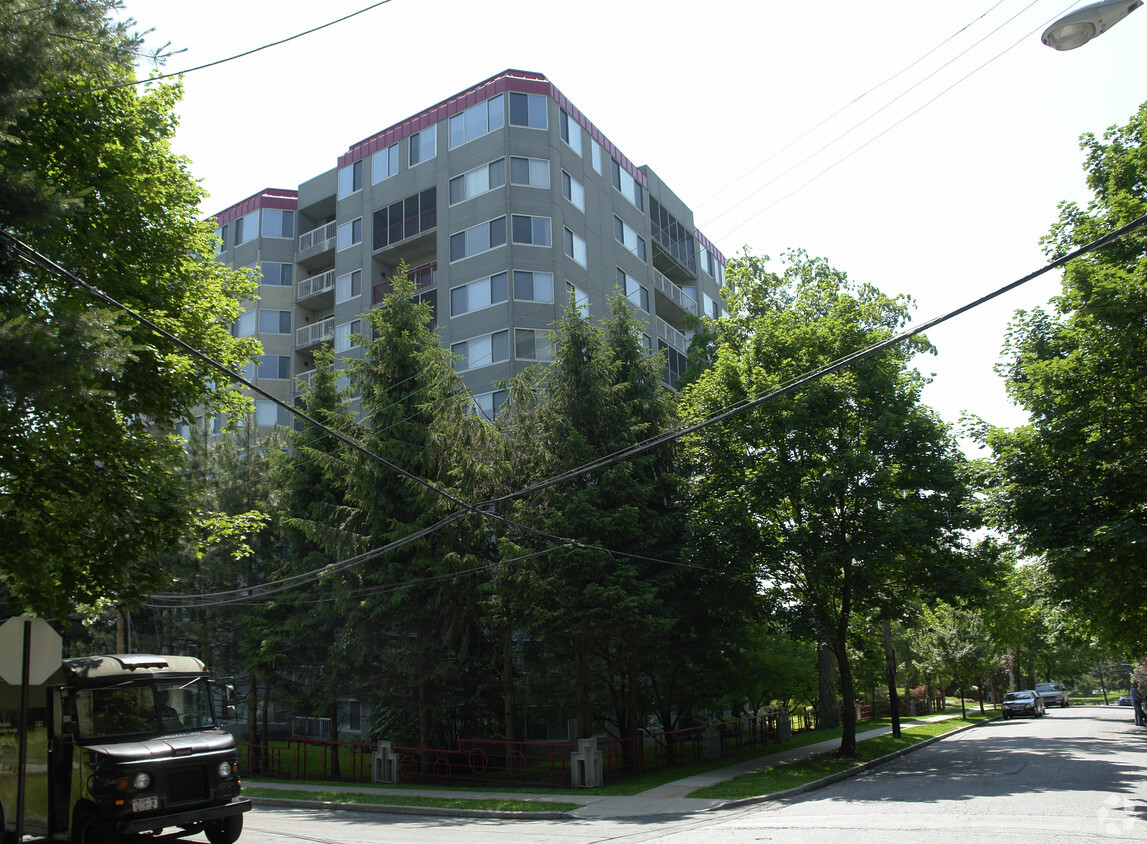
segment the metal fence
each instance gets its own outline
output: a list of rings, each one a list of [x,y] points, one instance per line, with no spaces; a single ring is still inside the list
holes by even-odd
[[[397,757],[399,782],[446,786],[506,786],[528,788],[567,787],[571,782],[571,755],[579,749],[576,742],[513,742],[464,738],[453,748],[426,748],[395,746],[390,748]],[[782,741],[786,734],[811,730],[815,724],[815,711],[799,710],[791,713],[774,712],[673,731],[651,731],[629,739],[598,739],[604,781],[608,784],[666,768],[733,756]],[[283,780],[328,780],[371,783],[376,745],[293,737],[284,743],[265,745],[239,742],[244,776]]]

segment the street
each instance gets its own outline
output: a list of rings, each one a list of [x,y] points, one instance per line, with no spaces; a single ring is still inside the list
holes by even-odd
[[[1147,838],[1147,729],[1134,727],[1129,709],[1116,707],[1076,707],[1052,710],[1040,720],[997,721],[947,739],[866,774],[796,798],[694,815],[611,819],[545,821],[442,818],[329,811],[255,809],[247,815],[242,844],[281,844],[288,841],[346,844],[358,842],[429,842],[449,831],[464,832],[470,844],[518,842],[670,842],[674,844],[741,844],[745,842],[884,842],[894,837],[950,842],[956,837],[984,840],[1003,834],[1037,838],[1044,844],[1090,841],[1141,841]]]

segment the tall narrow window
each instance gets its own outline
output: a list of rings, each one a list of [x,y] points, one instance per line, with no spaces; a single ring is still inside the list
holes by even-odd
[[[586,241],[574,233],[570,229],[564,228],[564,248],[565,254],[584,268],[587,267],[587,254]]]
[[[436,131],[435,126],[410,135],[409,165],[413,167],[418,164],[430,160],[436,156]]]
[[[562,186],[563,196],[580,211],[585,212],[585,201],[584,188],[580,182],[573,178],[570,174],[563,170],[562,173]]]
[[[340,199],[350,195],[362,189],[363,185],[363,161],[359,160],[340,169],[338,173],[338,195]]]
[[[580,157],[582,154],[582,137],[581,128],[573,118],[563,109],[560,112],[559,121],[560,135],[562,140]]]
[[[372,184],[385,180],[397,174],[399,169],[398,152],[398,144],[393,144],[386,148],[375,152],[372,156]]]

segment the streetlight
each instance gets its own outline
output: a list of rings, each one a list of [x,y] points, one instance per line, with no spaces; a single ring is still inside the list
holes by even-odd
[[[1045,30],[1041,39],[1044,44],[1060,51],[1075,49],[1113,26],[1143,4],[1143,0],[1101,0],[1076,11],[1058,20]]]

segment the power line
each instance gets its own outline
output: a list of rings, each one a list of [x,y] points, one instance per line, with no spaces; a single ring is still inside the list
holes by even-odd
[[[130,80],[100,86],[56,92],[51,94],[35,95],[8,98],[1,101],[13,103],[48,100],[137,86],[181,76],[221,65],[304,37],[346,21],[386,4],[392,0],[377,0],[379,1],[361,9],[307,30],[270,43],[241,52],[232,56],[175,72],[152,76],[144,79]]]

